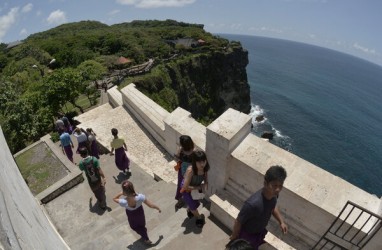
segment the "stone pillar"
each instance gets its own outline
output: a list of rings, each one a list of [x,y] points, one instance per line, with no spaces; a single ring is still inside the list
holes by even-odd
[[[208,196],[214,194],[218,190],[223,189],[228,179],[231,165],[229,165],[232,152],[251,131],[251,116],[230,108],[207,127],[206,136],[206,153],[210,166],[210,170],[208,174],[209,184]]]

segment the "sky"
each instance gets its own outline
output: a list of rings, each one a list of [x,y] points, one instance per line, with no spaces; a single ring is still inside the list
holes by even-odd
[[[0,4],[0,42],[7,43],[27,38],[31,34],[47,30],[65,23],[87,20],[96,20],[109,25],[137,20],[161,20],[170,19],[190,23],[204,24],[204,28],[207,32],[216,33],[253,35],[291,40],[315,45],[332,49],[356,56],[382,66],[382,0],[40,0],[36,1],[8,0],[2,0]]]

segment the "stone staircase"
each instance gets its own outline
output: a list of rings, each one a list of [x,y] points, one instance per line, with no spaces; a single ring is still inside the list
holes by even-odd
[[[210,211],[204,207],[198,210],[205,215],[207,224],[201,230],[195,226],[195,219],[188,219],[184,208],[176,212],[174,207],[175,203],[174,197],[175,193],[176,173],[173,169],[174,162],[172,158],[140,124],[128,110],[122,106],[114,108],[109,104],[104,104],[76,118],[80,123],[79,127],[85,129],[90,126],[97,134],[97,140],[107,149],[112,139],[110,129],[114,127],[118,128],[120,137],[125,139],[128,149],[128,154],[133,163],[131,180],[134,184],[137,192],[145,194],[149,200],[161,207],[162,213],[144,206],[149,237],[154,244],[151,249],[224,249],[226,244],[229,240],[229,227],[233,225],[233,221],[238,212],[237,207],[241,207],[241,202],[224,198],[226,194],[219,194],[211,196],[211,205],[217,215],[221,214],[223,219],[220,223],[210,215]],[[109,176],[113,176],[114,180],[108,180],[107,190],[108,204],[111,210],[98,218],[86,211],[84,217],[93,217],[81,225],[81,232],[87,232],[82,234],[77,230],[65,230],[68,234],[63,236],[72,249],[147,249],[146,245],[138,239],[141,237],[129,228],[124,209],[111,200],[120,190],[120,186],[113,183],[121,178],[115,166],[113,157],[107,156],[101,156],[101,166],[108,166],[102,170]],[[269,233],[266,239],[270,244],[263,244],[260,249],[294,249]],[[229,180],[227,193],[237,193],[233,190],[240,190],[240,184]],[[239,196],[250,196],[243,189]],[[88,196],[93,196],[88,189]],[[84,182],[85,188],[90,189]]]
[[[136,162],[152,176],[157,175],[161,179],[167,182],[176,182],[177,178],[177,173],[172,169],[175,164],[172,156],[167,153],[162,147],[139,123],[123,106],[119,106],[113,109],[109,104],[104,104],[88,112],[92,112],[91,116],[86,113],[76,117],[76,120],[80,122],[78,126],[84,129],[89,127],[93,129],[97,135],[98,142],[110,150],[110,143],[112,139],[111,128],[117,128],[119,131],[119,137],[124,138],[127,145],[129,157]]]
[[[89,212],[88,200],[92,195],[86,181],[80,184],[60,197],[61,202],[60,207],[65,206],[66,214],[61,216],[58,220],[53,220],[58,230],[71,249],[140,249],[147,249],[148,247],[140,240],[140,236],[130,229],[124,209],[111,200],[120,191],[120,185],[113,182],[114,176],[120,181],[124,178],[117,174],[118,170],[114,166],[110,166],[105,162],[113,159],[111,158],[101,159],[101,164],[107,178],[107,184],[106,188],[107,194],[108,211]],[[185,207],[175,212],[175,201],[174,196],[176,185],[162,181],[156,181],[136,164],[131,164],[132,175],[130,179],[133,183],[137,192],[145,194],[147,198],[161,208],[161,213],[144,205],[148,234],[154,245],[149,248],[153,249],[223,249],[229,238],[227,233],[210,220],[210,212],[203,206],[198,210],[206,216],[206,223],[202,230],[196,227],[194,218],[188,220]],[[47,203],[47,211],[54,211],[54,206]],[[69,198],[73,202],[64,202]]]

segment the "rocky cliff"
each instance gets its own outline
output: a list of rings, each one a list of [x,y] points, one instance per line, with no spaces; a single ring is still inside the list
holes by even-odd
[[[193,117],[206,124],[207,124],[219,116],[230,107],[245,113],[249,113],[250,109],[250,92],[249,85],[247,80],[246,67],[248,63],[248,53],[239,43],[233,42],[219,48],[213,47],[208,47],[200,48],[191,53],[181,55],[171,60],[161,63],[158,68],[162,73],[155,73],[144,80],[137,82],[137,87],[170,111],[179,106],[191,112]]]

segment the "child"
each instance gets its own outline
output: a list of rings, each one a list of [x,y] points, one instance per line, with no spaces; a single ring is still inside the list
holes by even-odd
[[[161,212],[160,208],[146,199],[145,195],[136,193],[133,185],[130,181],[126,180],[122,183],[122,192],[115,196],[113,199],[118,204],[126,209],[126,213],[130,227],[137,233],[141,236],[145,243],[149,245],[152,244],[148,237],[146,225],[145,216],[143,208],[142,203],[144,203],[149,207],[158,210],[160,214]]]

